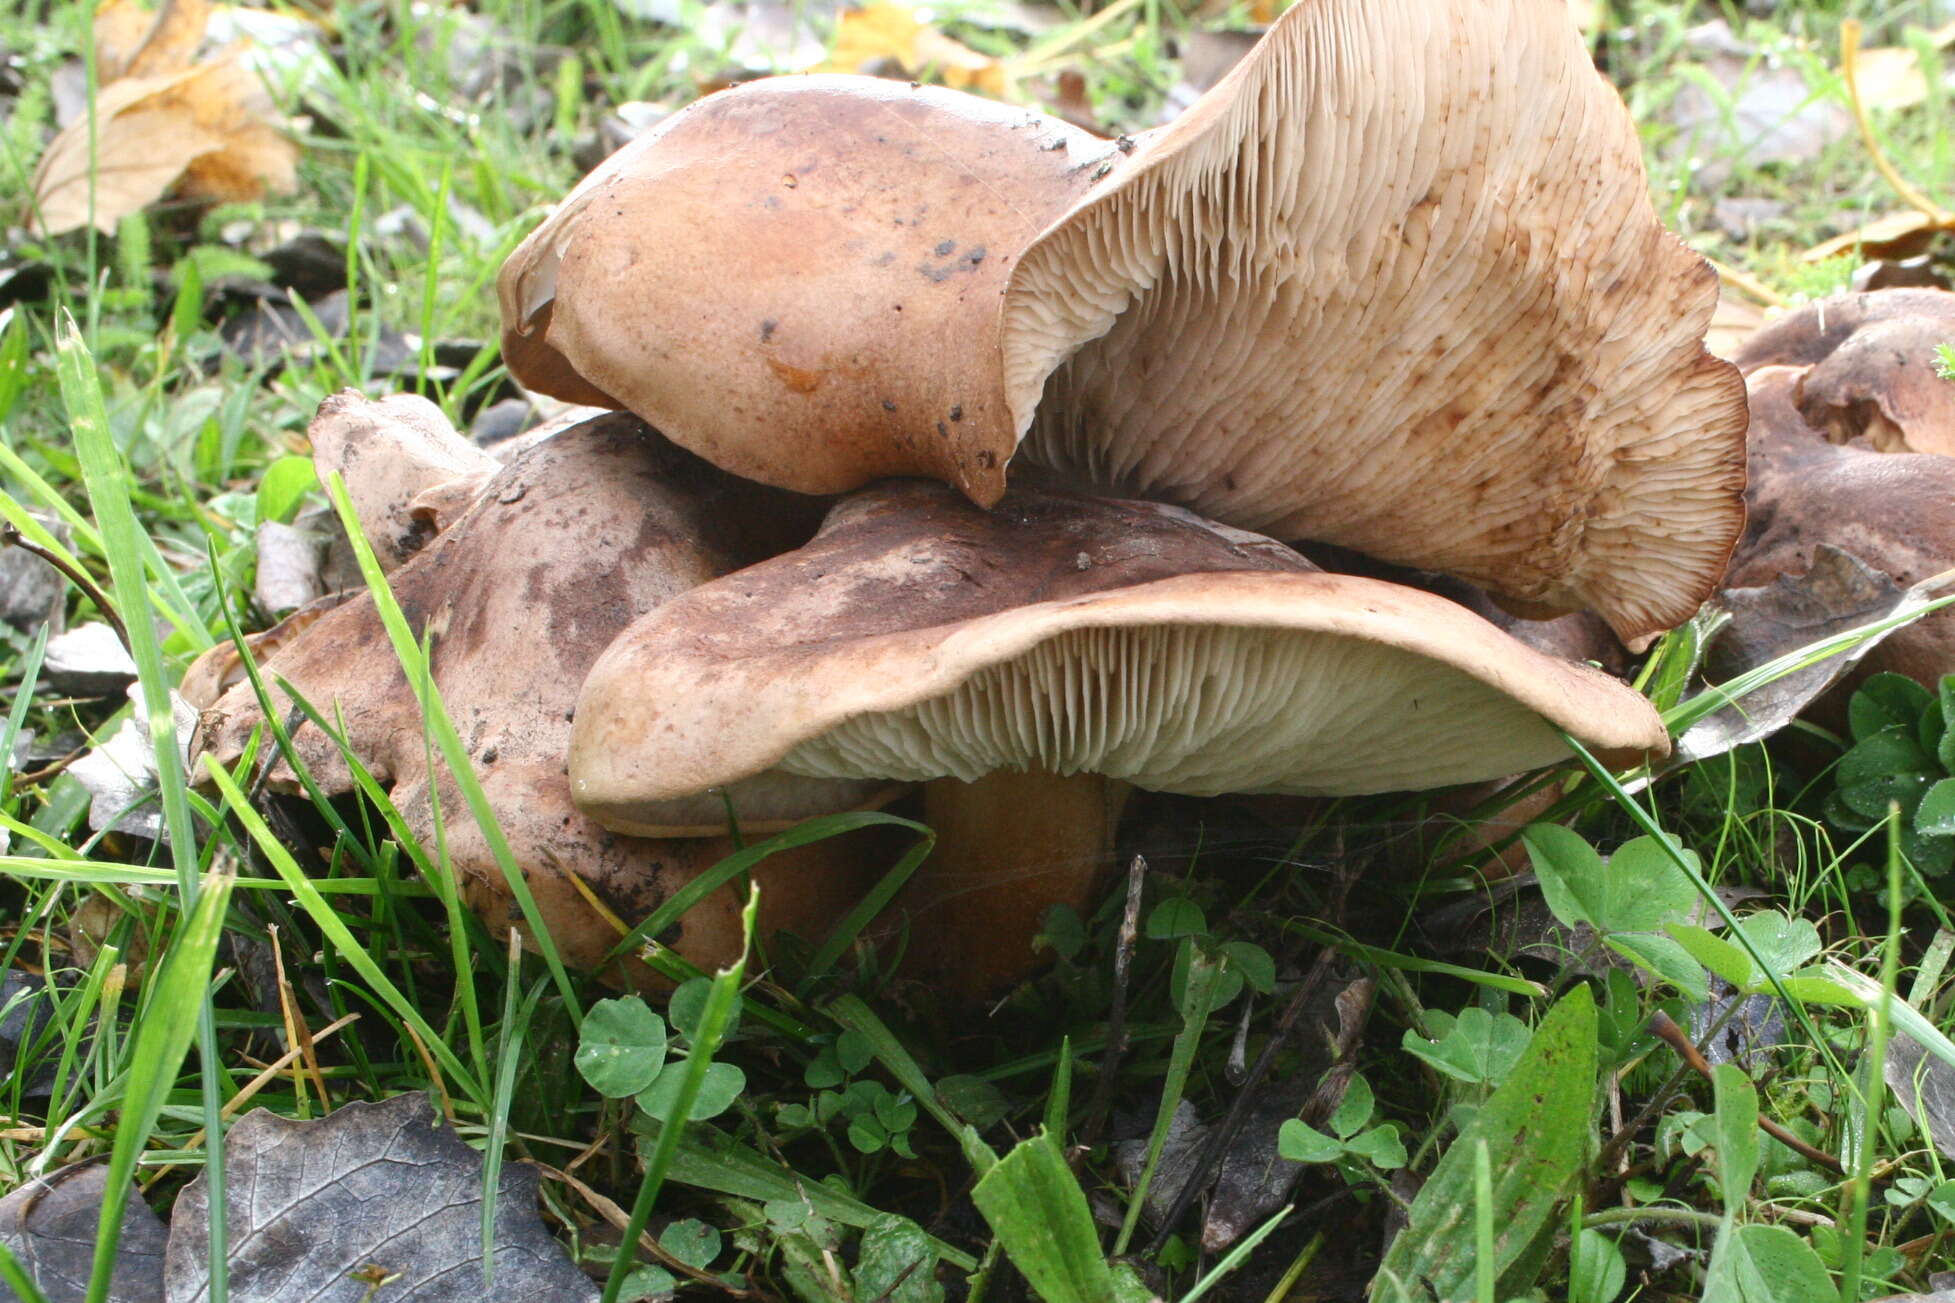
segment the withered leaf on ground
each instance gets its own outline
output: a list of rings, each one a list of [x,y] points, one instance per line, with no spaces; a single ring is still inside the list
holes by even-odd
[[[97,1162],[61,1168],[46,1177],[26,1182],[0,1200],[0,1238],[51,1303],[79,1303],[86,1297],[100,1214],[107,1192],[107,1168]],[[132,1191],[125,1203],[108,1303],[162,1303],[166,1229],[148,1205]],[[0,1298],[13,1299],[16,1295],[0,1284]]]
[[[173,193],[191,200],[242,201],[295,189],[297,146],[287,135],[257,75],[245,64],[241,45],[193,62],[210,13],[204,0],[165,0],[151,16],[126,0],[104,9],[96,34],[104,77],[90,113],[61,130],[43,154],[33,180],[33,225],[41,235],[55,235],[90,225],[111,234],[119,220]]]
[[[136,665],[114,630],[105,623],[96,621],[80,625],[51,639],[47,647],[42,669],[42,680],[55,690],[79,696],[102,695],[122,691],[137,675]]]
[[[269,1303],[355,1303],[375,1296],[366,1280],[376,1269],[390,1280],[376,1295],[426,1303],[515,1303],[541,1299],[573,1303],[597,1299],[598,1291],[545,1229],[538,1213],[535,1169],[519,1162],[503,1166],[497,1188],[493,1284],[484,1286],[481,1249],[483,1159],[439,1120],[426,1095],[411,1094],[376,1103],[349,1103],[316,1122],[296,1122],[259,1109],[238,1120],[226,1137],[231,1297]],[[183,1190],[172,1218],[165,1278],[171,1303],[207,1299],[208,1190],[201,1175]]]
[[[1920,1043],[1903,1033],[1895,1036],[1889,1043],[1882,1073],[1898,1101],[1944,1157],[1955,1158],[1955,1068],[1930,1055]]]
[[[1781,576],[1763,587],[1726,590],[1718,600],[1731,619],[1710,644],[1710,674],[1721,683],[1826,637],[1924,606],[1938,594],[1921,585],[1906,589],[1852,555],[1827,543],[1816,546],[1811,568],[1802,576]],[[1787,675],[1691,725],[1677,741],[1665,772],[1726,752],[1777,733],[1838,680],[1886,635],[1870,636],[1854,648]]]
[[[893,62],[906,72],[918,76],[929,74],[946,86],[998,97],[1005,95],[1009,81],[1004,64],[951,38],[921,20],[906,6],[878,1],[842,13],[838,19],[826,71],[865,72],[884,60]]]

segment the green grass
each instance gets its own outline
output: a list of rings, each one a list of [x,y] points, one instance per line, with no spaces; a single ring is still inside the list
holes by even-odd
[[[1123,895],[1049,921],[1054,964],[984,1019],[950,1018],[891,979],[856,941],[868,919],[685,992],[683,1098],[703,1095],[718,1064],[739,1067],[747,1089],[721,1113],[687,1122],[598,1094],[572,1066],[579,1021],[608,991],[545,955],[512,954],[460,907],[436,847],[403,846],[384,796],[261,808],[252,768],[193,774],[164,746],[159,788],[167,845],[90,831],[86,795],[70,775],[0,778],[0,967],[49,977],[45,1022],[0,1086],[0,1191],[67,1163],[102,1156],[161,1210],[197,1171],[222,1184],[207,1137],[244,1107],[309,1117],[337,1104],[430,1089],[461,1133],[494,1158],[569,1166],[662,1246],[634,1271],[603,1212],[569,1183],[545,1180],[546,1207],[612,1299],[666,1276],[706,1299],[730,1279],[761,1298],[1025,1298],[1008,1256],[1091,1297],[1274,1301],[1377,1268],[1393,1172],[1355,1151],[1313,1168],[1245,1250],[1204,1252],[1196,1213],[1163,1232],[1144,1221],[1139,1193],[1164,1181],[1176,1104],[1224,1116],[1323,946],[1377,986],[1353,1061],[1416,1171],[1460,1180],[1465,1242],[1492,1244],[1503,1152],[1453,1150],[1561,991],[1557,965],[1480,939],[1435,935],[1434,918],[1479,890],[1456,834],[1492,814],[1420,797],[1344,801],[1296,822],[1221,803],[1163,802],[1154,814],[1118,1064],[1104,1082]],[[484,0],[472,12],[396,2],[335,5],[336,56],[276,89],[304,125],[298,193],[204,213],[166,206],[102,239],[15,240],[0,266],[45,268],[48,292],[0,308],[0,517],[96,580],[66,603],[69,623],[120,613],[152,704],[197,651],[268,622],[249,598],[259,516],[292,511],[278,485],[319,400],[345,386],[384,389],[374,358],[390,331],[419,337],[401,386],[422,390],[462,426],[502,390],[492,278],[502,258],[579,174],[573,156],[617,103],[685,104],[724,67],[724,39],[701,37],[703,6],[682,0],[685,28],[641,21],[606,0]],[[1668,777],[1633,803],[1597,774],[1563,771],[1561,813],[1602,852],[1660,830],[1705,887],[1748,891],[1734,910],[1810,921],[1820,949],[1784,971],[1757,945],[1758,990],[1786,990],[1789,1044],[1748,1072],[1760,1112],[1844,1166],[1836,1173],[1774,1140],[1757,1141],[1756,1175],[1730,1191],[1744,1092],[1695,1077],[1647,1027],[1659,1008],[1684,1023],[1688,964],[1644,984],[1595,961],[1640,929],[1596,919],[1597,941],[1557,932],[1593,976],[1599,1085],[1577,1211],[1526,1251],[1526,1282],[1470,1273],[1471,1297],[1607,1301],[1608,1259],[1625,1227],[1708,1254],[1654,1275],[1641,1298],[1694,1298],[1734,1254],[1781,1252],[1783,1228],[1848,1301],[1912,1287],[1955,1265],[1955,1174],[1866,1063],[1902,1031],[1950,1054],[1948,880],[1916,878],[1880,828],[1856,835],[1825,816],[1844,739],[1806,728],[1795,746],[1751,747]],[[1695,65],[1686,33],[1719,16],[1754,50],[1746,76],[1796,74],[1814,105],[1846,108],[1836,57],[1842,20],[1935,63],[1925,3],[1701,5],[1605,3],[1594,46],[1642,125],[1658,211],[1692,244],[1788,301],[1843,287],[1856,260],[1807,261],[1805,249],[1902,204],[1850,129],[1802,162],[1758,164],[1739,135],[1680,149],[1671,119],[1680,96],[1697,92],[1728,117],[1746,94]],[[1089,108],[1109,133],[1151,125],[1180,76],[1175,52],[1197,26],[1245,23],[1247,6],[1197,17],[1155,0],[1120,0],[1092,14],[1059,4],[1030,32],[1005,3],[955,0],[934,10],[947,32],[1026,71],[1016,93],[1036,103],[1062,68],[1082,73]],[[352,312],[301,364],[263,373],[220,345],[206,294],[219,277],[262,275],[266,243],[301,229],[339,241]],[[19,215],[52,115],[52,77],[83,48],[89,12],[69,2],[0,13],[19,88],[0,110],[0,206]],[[59,700],[40,685],[41,639],[0,625],[0,673],[12,697],[0,739],[107,738],[129,710],[126,700]],[[1873,120],[1898,171],[1939,201],[1955,178],[1945,95]],[[313,1030],[353,1017],[302,1063],[243,1093],[288,1045],[287,1013]],[[1715,203],[1736,197],[1775,205],[1749,236],[1723,230]],[[693,1263],[658,1237],[694,1223],[715,1230],[713,1258]],[[1267,1056],[1270,1081],[1289,1082],[1316,1048],[1295,1037]],[[1139,1182],[1121,1176],[1113,1137],[1140,1145]],[[455,760],[460,742],[434,709],[429,745]],[[879,897],[898,888],[929,844],[887,868]],[[412,674],[423,651],[399,620],[389,631]],[[434,346],[458,341],[459,364],[428,379]],[[478,787],[462,784],[469,818],[495,821]],[[1714,192],[1699,180],[1707,158],[1728,171]],[[712,875],[732,882],[770,843]]]

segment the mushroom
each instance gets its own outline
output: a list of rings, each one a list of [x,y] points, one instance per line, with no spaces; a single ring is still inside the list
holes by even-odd
[[[397,394],[373,401],[350,389],[324,399],[307,430],[321,480],[336,472],[345,479],[355,514],[383,569],[391,570],[464,511],[500,463],[456,432],[433,402],[414,394]]]
[[[1331,542],[1389,561],[1470,578],[1522,614],[1591,607],[1627,641],[1682,622],[1712,590],[1742,526],[1744,391],[1736,371],[1703,349],[1718,289],[1710,267],[1662,228],[1649,203],[1635,128],[1558,0],[1324,0],[1292,7],[1234,70],[1173,124],[1141,140],[1127,164],[1081,200],[1018,258],[1001,317],[1006,388],[1028,460],[1266,533]]]
[[[612,156],[511,257],[499,277],[506,360],[522,383],[576,401],[616,401],[730,471],[804,491],[844,491],[882,475],[929,475],[993,504],[1015,449],[1086,484],[1179,501],[1236,525],[1341,544],[1388,560],[1474,579],[1525,613],[1593,606],[1627,639],[1680,623],[1712,588],[1741,526],[1743,391],[1735,372],[1702,349],[1718,291],[1709,266],[1664,232],[1649,205],[1634,129],[1556,0],[1316,0],[1290,9],[1242,63],[1173,124],[1130,140],[1101,142],[1062,122],[939,90],[828,76],[762,80],[705,99]]]
[[[1749,375],[1777,366],[1805,368],[1794,384],[1793,402],[1805,422],[1835,443],[1856,442],[1877,452],[1907,452],[1955,455],[1955,387],[1939,375],[1938,346],[1955,343],[1955,294],[1938,290],[1897,289],[1841,295],[1806,305],[1753,334],[1738,355],[1738,364]]]
[[[667,443],[628,415],[613,414],[570,428],[524,452],[491,479],[465,515],[392,573],[390,584],[415,632],[431,641],[431,673],[557,947],[575,965],[596,966],[620,937],[571,879],[579,878],[615,917],[633,924],[734,848],[727,839],[657,842],[613,836],[580,814],[571,803],[565,769],[570,710],[586,667],[633,618],[697,584],[797,543],[812,530],[818,504],[731,478]],[[421,712],[390,644],[370,593],[308,618],[264,663],[266,680],[286,682],[329,720],[341,720],[349,749],[390,793],[414,836],[431,848],[439,832],[472,906],[498,931],[521,921],[506,883],[449,774],[431,765]],[[771,858],[750,875],[763,884],[763,926],[819,933],[866,889],[864,847],[829,842]],[[671,947],[701,966],[724,963],[739,950],[739,900],[729,889],[684,915]],[[200,719],[199,746],[225,764],[234,763],[265,718],[249,682],[231,687]],[[334,741],[308,723],[292,734],[299,760],[330,795],[352,789],[351,772]],[[291,790],[297,777],[281,760],[269,770],[272,787]],[[851,785],[832,783],[834,803],[848,805]],[[273,706],[290,718],[290,700],[278,690]],[[645,985],[648,969],[619,975]]]
[[[1474,782],[1566,759],[1563,728],[1620,764],[1668,748],[1663,725],[1645,698],[1601,673],[1531,651],[1456,604],[1406,587],[1320,571],[1283,546],[1164,505],[1021,489],[987,514],[940,485],[913,481],[877,485],[842,502],[809,545],[681,594],[635,623],[594,663],[579,699],[571,743],[572,792],[580,807],[609,828],[658,836],[686,803],[714,793],[740,812],[755,795],[774,803],[781,781],[922,781],[940,847],[911,890],[923,967],[958,991],[978,995],[1025,971],[1027,942],[1049,903],[1083,904],[1106,850],[1117,782],[1169,793],[1353,794]]]
[[[934,475],[988,504],[1000,495],[1017,434],[1003,398],[995,348],[996,307],[1015,254],[1121,156],[1115,146],[1060,121],[955,92],[864,77],[819,75],[763,79],[710,96],[674,115],[600,165],[508,259],[499,277],[505,363],[523,385],[576,402],[631,408],[683,446],[740,475],[808,493],[838,492],[889,475]]]
[[[1928,453],[1879,453],[1862,446],[1832,444],[1797,405],[1810,371],[1777,365],[1760,367],[1750,373],[1752,472],[1750,523],[1724,583],[1728,589],[1761,587],[1782,576],[1808,574],[1820,544],[1838,547],[1907,587],[1955,566],[1955,458]],[[1833,695],[1841,696],[1873,673],[1891,670],[1930,684],[1955,670],[1955,611],[1942,610],[1893,632],[1853,668]]]

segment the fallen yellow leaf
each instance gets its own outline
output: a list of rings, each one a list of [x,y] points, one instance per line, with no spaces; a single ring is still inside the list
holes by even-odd
[[[845,11],[839,16],[829,58],[818,70],[860,73],[885,60],[896,63],[905,73],[918,76],[932,74],[945,85],[1001,97],[1007,92],[1008,80],[1003,64],[949,37],[917,19],[911,10],[899,4],[879,2]]]
[[[111,234],[119,220],[173,193],[183,199],[225,202],[248,200],[295,189],[297,151],[256,75],[242,64],[240,45],[193,63],[211,12],[208,0],[167,0],[152,13],[130,0],[108,0],[98,12],[95,33],[99,66],[106,77],[88,114],[52,139],[34,174],[32,226],[42,235],[55,235],[89,225]]]
[[[1916,48],[1890,46],[1856,49],[1854,66],[1862,102],[1870,109],[1894,111],[1912,107],[1926,101],[1928,88]],[[1945,49],[1955,42],[1955,22],[1928,32],[1928,41],[1936,49]]]

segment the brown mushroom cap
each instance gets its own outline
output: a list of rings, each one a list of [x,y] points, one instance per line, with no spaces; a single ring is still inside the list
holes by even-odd
[[[1793,400],[1805,422],[1835,443],[1859,442],[1874,451],[1955,454],[1955,387],[1939,375],[1938,347],[1955,343],[1955,292],[1896,289],[1841,295],[1807,304],[1758,331],[1746,343],[1737,360],[1749,376],[1778,365],[1805,368],[1796,382]]]
[[[579,700],[571,747],[572,788],[579,806],[610,827],[640,832],[665,826],[667,803],[722,789],[738,812],[750,787],[787,775],[914,780],[1034,767],[1059,775],[1096,772],[1164,792],[1347,794],[1443,785],[1493,777],[1567,758],[1557,725],[1617,760],[1667,748],[1665,729],[1645,698],[1607,676],[1529,650],[1454,603],[1393,584],[1319,572],[1283,546],[1156,504],[1020,491],[986,514],[938,486],[910,481],[867,489],[838,507],[812,544],[679,596],[623,633],[593,667]]]
[[[558,946],[577,964],[594,964],[617,939],[569,879],[574,873],[628,925],[733,849],[726,839],[667,844],[613,836],[578,813],[570,801],[564,761],[577,685],[604,646],[637,615],[691,587],[802,540],[812,529],[818,504],[736,480],[668,444],[628,415],[614,414],[566,430],[521,454],[491,480],[468,513],[390,575],[390,585],[416,633],[432,636],[432,676]],[[438,794],[448,855],[467,884],[470,902],[496,925],[520,922],[496,864],[445,769],[431,782],[423,717],[389,643],[371,595],[362,594],[304,624],[265,660],[266,680],[288,682],[329,719],[341,717],[351,750],[390,792],[415,836],[432,849],[436,825],[430,794]],[[853,904],[866,858],[859,849],[825,846],[764,864],[766,926],[823,927]],[[264,717],[248,682],[228,690],[199,723],[200,747],[232,764]],[[700,962],[722,962],[738,949],[731,894],[685,916],[675,948]],[[299,756],[329,794],[351,789],[351,773],[331,740],[306,723],[292,735]],[[290,790],[296,777],[280,762],[269,775],[274,786]],[[827,784],[836,804],[849,804],[850,785]],[[283,693],[273,694],[282,718],[289,710]]]
[[[1821,544],[1837,547],[1905,585],[1915,584],[1955,565],[1955,458],[1929,454],[1882,454],[1863,447],[1834,445],[1807,423],[1796,403],[1806,371],[1788,366],[1764,366],[1750,373],[1752,472],[1750,523],[1724,583],[1727,588],[1759,588],[1782,576],[1806,575]],[[1930,684],[1955,670],[1955,611],[1942,610],[1894,632],[1869,652],[1844,681],[1849,689],[1872,673],[1891,670]]]
[[[465,507],[499,466],[496,459],[456,432],[433,402],[414,394],[396,394],[374,401],[350,389],[324,399],[307,430],[321,481],[336,471],[344,478],[354,511],[383,568],[392,570]]]
[[[742,476],[810,493],[840,492],[885,475],[940,477],[986,504],[998,498],[1018,435],[1001,393],[994,339],[998,298],[1016,253],[1120,156],[1112,145],[1057,120],[938,88],[826,74],[768,79],[714,94],[673,116],[602,164],[511,256],[499,277],[505,361],[522,384],[574,401],[631,408],[683,446]]]
[[[1317,0],[1292,7],[1243,61],[1179,120],[1143,139],[1128,164],[1081,200],[1018,259],[1001,324],[1006,387],[1028,460],[1270,534],[1332,542],[1390,561],[1465,576],[1525,608],[1594,608],[1626,639],[1681,623],[1713,588],[1742,525],[1744,393],[1736,373],[1702,346],[1718,295],[1712,270],[1662,228],[1650,206],[1635,130],[1616,94],[1596,72],[1562,0]]]

